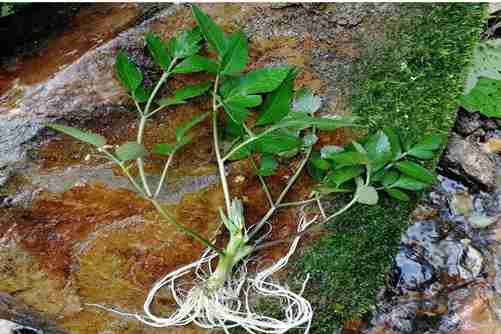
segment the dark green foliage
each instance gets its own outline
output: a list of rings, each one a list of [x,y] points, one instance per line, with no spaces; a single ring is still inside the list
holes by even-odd
[[[477,41],[484,17],[484,4],[437,4],[428,6],[416,5],[403,5],[400,21],[405,20],[387,36],[385,44],[376,47],[361,58],[354,87],[352,104],[353,112],[369,124],[372,132],[390,126],[398,129],[413,142],[425,133],[439,134],[444,137],[454,122],[458,96],[462,93],[472,49]],[[332,334],[348,319],[365,317],[372,309],[377,292],[381,287],[411,211],[415,206],[415,201],[399,202],[382,195],[378,206],[363,206],[359,204],[334,221],[330,226],[333,233],[325,237],[302,257],[297,263],[298,271],[295,277],[300,280],[308,272],[313,275],[305,297],[314,298],[315,315],[311,334]],[[433,157],[431,167],[440,154],[433,154],[425,143],[424,147],[416,145],[415,156],[422,159]],[[395,188],[387,191],[394,197],[403,199],[407,196]],[[409,149],[411,145],[407,144],[401,149]]]

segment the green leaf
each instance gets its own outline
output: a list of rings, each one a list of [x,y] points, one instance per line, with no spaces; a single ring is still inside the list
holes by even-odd
[[[392,159],[397,159],[401,156],[402,152],[400,137],[398,132],[394,129],[390,128],[387,128],[383,130],[389,140],[391,148],[392,155]]]
[[[201,122],[206,119],[209,113],[207,112],[195,117],[191,120],[189,122],[185,123],[177,128],[176,129],[175,134],[176,132],[176,141],[181,142],[183,137],[185,136],[188,131]]]
[[[146,88],[142,85],[140,85],[133,93],[133,97],[137,102],[142,103],[147,102],[152,92],[152,90],[148,88]]]
[[[417,191],[425,189],[428,185],[427,184],[413,178],[406,175],[401,175],[398,180],[391,185],[388,189],[395,188],[399,188],[409,190]]]
[[[383,190],[390,196],[398,200],[403,201],[409,201],[410,199],[410,197],[404,192],[398,189],[388,188]]]
[[[418,164],[410,161],[401,161],[396,164],[397,169],[404,174],[409,176],[420,181],[430,184],[436,182],[436,176],[431,172],[425,168]]]
[[[478,78],[483,77],[492,79],[501,80],[501,39],[488,39],[490,40],[479,42],[477,43],[473,53],[472,62],[472,67],[469,73],[466,83],[465,94],[467,94],[476,86]]]
[[[118,77],[122,84],[130,91],[134,92],[140,85],[143,79],[143,75],[137,68],[129,59],[123,51],[119,51],[116,58],[115,67]]]
[[[69,135],[74,138],[92,145],[99,148],[106,145],[106,138],[100,135],[94,133],[81,131],[81,130],[72,127],[56,124],[44,124],[44,126]]]
[[[290,106],[292,101],[293,95],[294,82],[297,72],[295,71],[290,71],[288,75],[277,89],[268,95],[265,102],[259,112],[259,116],[256,122],[256,125],[274,124],[284,118],[290,111]]]
[[[315,151],[316,152],[312,152],[309,162],[315,166],[315,168],[317,168],[325,171],[330,169],[331,167],[331,165],[329,161],[322,159],[321,154],[320,156],[319,152]]]
[[[417,148],[418,149],[424,149],[434,151],[432,150],[437,150],[442,145],[443,141],[443,137],[439,135],[428,135],[420,140],[417,144],[414,145],[411,149]]]
[[[198,55],[194,55],[185,59],[180,63],[176,66],[172,72],[177,74],[198,72],[205,71],[209,72],[209,73],[213,74],[217,73],[218,69],[218,64],[212,60],[202,56]]]
[[[242,95],[238,94],[236,95],[232,95],[226,99],[225,98],[224,103],[232,107],[241,108],[252,108],[257,106],[261,104],[262,103],[262,99],[260,95]]]
[[[257,173],[257,174],[261,176],[269,176],[274,175],[278,166],[278,161],[273,158],[273,157],[269,155],[265,155],[261,158],[260,165],[259,169]]]
[[[303,141],[299,138],[290,134],[276,131],[267,134],[261,137],[255,141],[255,150],[258,152],[265,153],[274,154],[291,150],[301,147],[303,145]]]
[[[200,50],[201,46],[199,42],[201,41],[202,37],[200,30],[197,26],[196,28],[190,30],[186,30],[181,33],[177,38],[172,38],[169,47],[173,57],[180,59],[192,56],[196,54]]]
[[[223,57],[221,65],[222,70],[221,73],[225,75],[234,75],[239,73],[243,71],[247,65],[248,59],[248,49],[247,38],[243,32],[237,32],[229,36],[228,43],[227,49]]]
[[[322,195],[327,195],[333,193],[343,193],[352,192],[353,190],[354,189],[349,189],[332,187],[321,185],[321,186],[313,188],[313,192]]]
[[[315,96],[311,90],[307,88],[303,88],[296,92],[293,103],[292,110],[296,112],[304,112],[309,114],[313,114],[321,108],[322,102],[321,97]]]
[[[192,3],[192,11],[200,29],[203,35],[208,42],[218,53],[221,58],[224,54],[226,49],[226,39],[223,30],[207,15],[196,5]]]
[[[237,105],[233,105],[224,103],[223,104],[224,109],[227,114],[232,120],[234,122],[239,125],[243,124],[250,114],[248,110]]]
[[[501,118],[501,80],[497,80],[486,78],[480,78],[473,89],[466,95],[461,96],[459,100],[464,108],[470,112],[479,112],[488,117],[494,117]]]
[[[308,174],[315,180],[317,181],[321,181],[324,177],[326,173],[326,171],[330,169],[331,167],[329,162],[325,160],[322,159],[320,153],[317,151],[313,151],[308,162],[307,167]]]
[[[277,125],[281,127],[293,129],[299,131],[311,127],[316,126],[319,130],[328,131],[332,131],[344,127],[354,127],[358,126],[356,122],[357,120],[356,118],[344,117],[313,117],[305,113],[291,112],[286,116],[282,119]]]
[[[347,151],[342,151],[344,152],[336,153],[325,158],[331,160],[335,163],[335,168],[340,168],[345,166],[362,165],[368,164],[369,161],[367,155],[359,152]]]
[[[220,88],[220,93],[224,98],[234,94],[247,95],[267,93],[273,91],[278,88],[288,75],[292,68],[289,66],[283,66],[281,67],[272,67],[254,70],[249,72],[241,77],[234,79],[224,81]]]
[[[324,159],[331,155],[341,152],[344,150],[343,147],[338,146],[334,145],[325,145],[327,146],[323,146],[320,151],[321,157]]]
[[[417,158],[426,160],[429,159],[433,158],[434,155],[433,151],[428,150],[426,149],[414,148],[407,152],[408,156],[409,155]]]
[[[388,187],[390,186],[397,181],[400,175],[398,172],[394,171],[386,171],[381,182],[384,187]]]
[[[176,149],[176,145],[165,143],[160,143],[162,144],[157,144],[154,146],[153,153],[161,155],[168,155],[172,154],[175,150]]]
[[[157,64],[165,71],[167,71],[172,61],[171,57],[169,54],[167,47],[157,35],[151,32],[146,34],[146,43],[149,50],[156,64]]]
[[[181,104],[186,103],[186,99],[196,97],[202,95],[209,90],[212,85],[212,81],[208,81],[202,83],[190,85],[185,86],[175,91],[173,96],[161,98],[156,102],[160,106],[165,106]]]
[[[355,166],[349,166],[337,169],[338,170],[333,171],[326,177],[326,181],[330,183],[334,183],[337,187],[348,181],[354,178],[363,174],[365,170],[364,166],[357,165]]]
[[[369,137],[365,145],[365,149],[367,150],[367,154],[374,171],[379,169],[384,166],[384,164],[392,160],[392,149],[390,141],[387,135],[383,131],[379,131],[373,135]]]
[[[128,142],[118,147],[115,151],[117,158],[122,161],[134,160],[145,156],[148,155],[148,152],[144,146],[144,145],[140,144],[136,142]]]
[[[362,186],[357,187],[356,195],[357,197],[357,202],[364,204],[370,205],[374,205],[377,204],[378,200],[378,193],[376,189],[374,188],[375,187],[362,185]]]

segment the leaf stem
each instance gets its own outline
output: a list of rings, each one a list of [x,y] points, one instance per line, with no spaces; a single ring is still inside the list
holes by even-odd
[[[279,206],[284,198],[299,176],[301,172],[305,166],[311,154],[313,146],[310,146],[307,150],[305,157],[301,161],[299,166],[281,193],[278,198],[265,215],[253,228],[249,235],[249,239],[252,239],[266,223],[270,217],[274,214],[276,210]]]
[[[233,154],[242,148],[254,141],[267,134],[278,129],[277,127],[271,127],[253,137],[252,137],[245,140],[241,143],[236,146],[228,153],[224,156],[222,160],[225,161],[230,158]]]
[[[225,252],[216,246],[211,242],[196,232],[179,223],[155,200],[150,198],[149,200],[155,207],[160,214],[168,223],[172,224],[181,231],[197,240],[201,242],[214,251],[221,257],[225,257]]]
[[[172,152],[169,156],[167,161],[162,172],[160,180],[157,186],[157,188],[153,196],[153,198],[154,198],[158,197],[159,193],[160,193],[164,182],[166,178],[168,169],[173,159],[175,152]]]
[[[259,179],[266,196],[270,205],[270,207],[273,207],[274,206],[274,202],[272,198],[272,196],[266,183],[263,177],[258,173],[258,169],[255,161],[253,157],[251,155],[250,159],[257,176],[258,176]]]
[[[213,110],[212,114],[213,135],[214,147],[222,186],[225,199],[226,210],[229,215],[231,206],[231,201],[229,189],[225,172],[224,161],[225,160],[221,158],[221,154],[219,146],[218,129],[217,112],[218,108],[217,101],[217,92],[219,81],[219,74],[215,80],[213,92]]]

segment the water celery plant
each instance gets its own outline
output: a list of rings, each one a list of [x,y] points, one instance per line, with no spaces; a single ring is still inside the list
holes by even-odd
[[[358,126],[355,118],[325,117],[317,116],[323,102],[307,88],[295,91],[294,83],[298,70],[290,66],[260,68],[246,72],[248,57],[247,37],[242,31],[228,35],[208,16],[193,4],[192,9],[198,27],[183,31],[165,43],[154,33],[146,34],[145,41],[152,58],[162,71],[162,75],[152,89],[144,86],[143,75],[124,52],[119,52],[116,61],[116,75],[132,97],[138,113],[137,139],[113,148],[103,136],[60,125],[47,123],[47,127],[63,132],[95,147],[98,155],[115,163],[129,180],[137,192],[154,206],[165,221],[205,245],[207,249],[198,260],[168,274],[153,286],[144,304],[144,314],[115,313],[133,317],[151,326],[162,327],[186,325],[193,322],[204,328],[221,328],[225,330],[239,326],[251,333],[282,333],[302,325],[308,331],[313,312],[310,303],[299,294],[271,280],[273,274],[284,267],[295,250],[302,235],[310,226],[330,221],[357,202],[372,205],[378,202],[378,190],[400,200],[408,200],[408,195],[401,190],[420,190],[434,181],[434,175],[419,164],[418,159],[427,159],[441,144],[441,138],[432,135],[415,144],[407,142],[394,130],[381,131],[346,147],[325,146],[320,152],[314,151],[318,132]],[[172,213],[160,203],[159,196],[176,153],[191,142],[192,127],[209,118],[212,124],[213,143],[225,205],[220,210],[220,219],[229,237],[223,249],[174,218]],[[206,93],[212,101],[210,110],[177,128],[174,143],[157,143],[153,152],[168,157],[158,183],[153,187],[144,167],[144,159],[150,154],[143,144],[146,122],[160,111]],[[274,264],[256,273],[247,273],[247,263],[254,254],[267,245],[264,229],[281,209],[293,206],[303,207],[310,204],[318,206],[319,215],[307,215],[300,209],[296,233],[281,242],[290,242],[289,252]],[[268,211],[254,226],[246,226],[243,203],[231,194],[225,168],[228,162],[247,158],[253,163],[269,205]],[[275,174],[278,166],[285,158],[297,161],[295,171],[279,195],[274,199],[269,189],[266,178]],[[208,80],[197,84],[184,86],[165,96],[158,96],[161,89],[173,75],[206,71]],[[306,168],[318,183],[308,198],[295,202],[286,202],[287,194]],[[162,318],[152,313],[151,305],[159,289],[168,286],[179,308],[174,313]],[[256,296],[280,300],[283,313],[277,318],[261,314],[252,307],[251,300]],[[321,201],[335,192],[354,192],[353,199],[337,212],[326,214]],[[188,290],[180,287],[179,280],[189,274],[195,274],[195,284]],[[137,166],[138,179],[129,171]],[[222,132],[229,144],[222,146]],[[207,52],[203,45],[204,39],[208,44]]]

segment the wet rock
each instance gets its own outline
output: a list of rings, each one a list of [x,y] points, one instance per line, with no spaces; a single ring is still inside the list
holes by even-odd
[[[501,137],[499,138],[494,138],[488,139],[488,140],[485,145],[487,152],[492,153],[501,153]]]
[[[481,127],[482,125],[481,117],[479,113],[472,113],[465,111],[467,110],[460,109],[456,122],[455,126],[455,130],[460,134],[464,136],[468,136]]]
[[[54,325],[54,323],[38,313],[31,308],[21,303],[11,296],[0,292],[0,334],[43,334],[47,333],[56,334],[64,334],[67,332],[64,332]]]
[[[394,282],[395,287],[401,290],[417,290],[422,289],[434,279],[434,271],[432,266],[423,258],[408,247],[402,247],[395,258],[394,268],[392,274],[392,279]]]
[[[444,172],[471,185],[480,187],[486,189],[494,189],[496,182],[496,167],[495,162],[491,160],[487,154],[476,144],[468,141],[453,133],[449,140],[449,144],[446,152],[440,163],[440,165]]]
[[[468,215],[472,212],[473,208],[473,199],[471,195],[467,192],[457,192],[459,193],[454,193],[451,200],[450,201],[450,206],[453,213],[453,214],[460,215]]]

